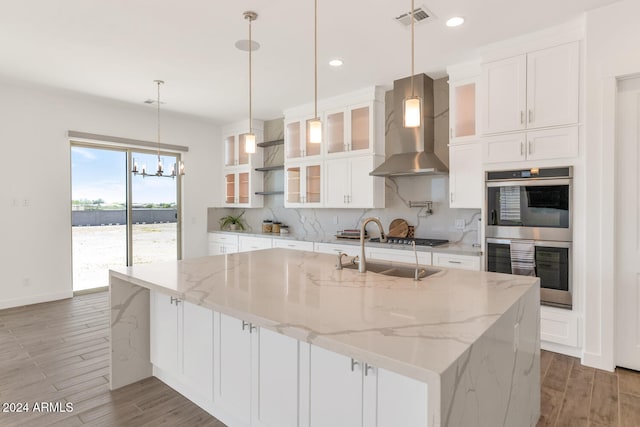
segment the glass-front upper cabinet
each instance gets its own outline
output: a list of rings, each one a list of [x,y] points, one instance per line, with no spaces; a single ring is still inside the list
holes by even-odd
[[[322,203],[322,168],[320,163],[305,163],[301,164],[287,166],[285,172],[285,207],[307,207],[320,206]]]
[[[322,149],[324,141],[319,144],[310,142],[310,129],[309,122],[313,119],[309,117],[304,119],[285,122],[285,160],[298,159],[319,156],[322,154]]]
[[[224,138],[224,143],[225,151],[224,155],[225,163],[225,167],[240,166],[250,165],[250,155],[245,151],[246,133],[242,133],[228,136]]]
[[[325,116],[326,126],[326,135],[325,135],[327,151],[329,154],[336,153],[342,153],[348,150],[345,138],[345,111],[343,110],[332,112],[327,112]]]
[[[450,141],[472,138],[477,135],[476,126],[476,119],[477,109],[476,98],[477,84],[476,79],[469,79],[450,83]]]
[[[361,154],[371,152],[372,142],[372,105],[368,104],[353,106],[339,110],[325,112],[325,129],[326,151],[328,155],[333,156],[352,152],[355,154]]]
[[[369,106],[354,107],[350,109],[350,134],[349,151],[354,151],[369,150],[371,146],[371,110]]]
[[[249,207],[261,207],[262,203],[261,198],[258,202],[256,195],[252,197],[251,190],[252,173],[250,171],[242,172],[238,171],[234,172],[230,171],[230,172],[225,173],[225,189],[224,206]]]

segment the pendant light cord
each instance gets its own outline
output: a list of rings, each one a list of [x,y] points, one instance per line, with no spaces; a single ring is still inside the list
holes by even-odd
[[[157,86],[157,142],[158,140],[157,149],[158,167],[159,169],[160,161],[160,135],[161,137],[160,130],[161,132],[160,123],[160,86],[162,82],[161,80],[156,80]]]
[[[317,11],[318,9],[317,4],[317,0],[314,0],[314,113],[315,119],[318,119],[317,107],[318,79],[317,52]]]
[[[252,134],[252,52],[253,48],[252,43],[252,20],[254,20],[250,17],[248,18],[249,22],[249,133]]]
[[[411,94],[412,98],[415,97],[414,90],[414,0],[411,0]]]

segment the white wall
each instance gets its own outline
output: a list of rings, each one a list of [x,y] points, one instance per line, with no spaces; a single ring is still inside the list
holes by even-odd
[[[638,52],[640,4],[637,0],[626,0],[587,13],[587,64],[586,68],[587,134],[586,158],[588,198],[586,212],[587,222],[586,279],[584,345],[583,363],[603,369],[613,369],[615,365],[614,344],[614,223],[614,187],[615,107],[616,77],[640,73],[640,56]]]
[[[139,106],[38,87],[29,86],[19,82],[0,80],[0,142],[2,149],[4,180],[0,194],[0,223],[2,227],[0,257],[2,269],[2,279],[0,283],[0,308],[69,297],[72,293],[71,240],[70,203],[71,199],[70,146],[66,131],[71,130],[151,141],[155,141],[156,111],[143,105]],[[217,164],[220,128],[211,123],[177,114],[163,113],[163,142],[188,146],[190,151],[182,156],[188,169],[183,182],[183,258],[206,255],[206,223],[207,207],[218,199],[218,173],[211,173],[209,160]],[[23,207],[21,202],[29,199],[29,207]],[[21,206],[13,206],[16,198]]]

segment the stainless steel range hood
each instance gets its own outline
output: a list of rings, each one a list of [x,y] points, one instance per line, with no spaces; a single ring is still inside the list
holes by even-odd
[[[373,176],[400,176],[423,175],[437,175],[448,174],[448,168],[434,153],[435,134],[434,129],[434,101],[433,80],[424,74],[414,75],[414,87],[415,93],[423,97],[423,125],[419,128],[405,128],[402,123],[403,107],[403,100],[411,94],[411,77],[394,81],[393,96],[393,120],[396,126],[390,126],[385,140],[386,160],[369,174]],[[387,115],[389,119],[389,111]]]

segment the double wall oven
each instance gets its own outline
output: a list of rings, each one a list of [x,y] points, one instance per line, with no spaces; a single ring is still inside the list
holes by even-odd
[[[516,257],[521,257],[524,249],[525,259],[531,266],[529,273],[540,278],[541,284],[541,303],[564,308],[572,308],[572,191],[573,171],[571,167],[486,172],[486,264],[487,271],[506,273],[513,273],[515,261],[524,261]]]

